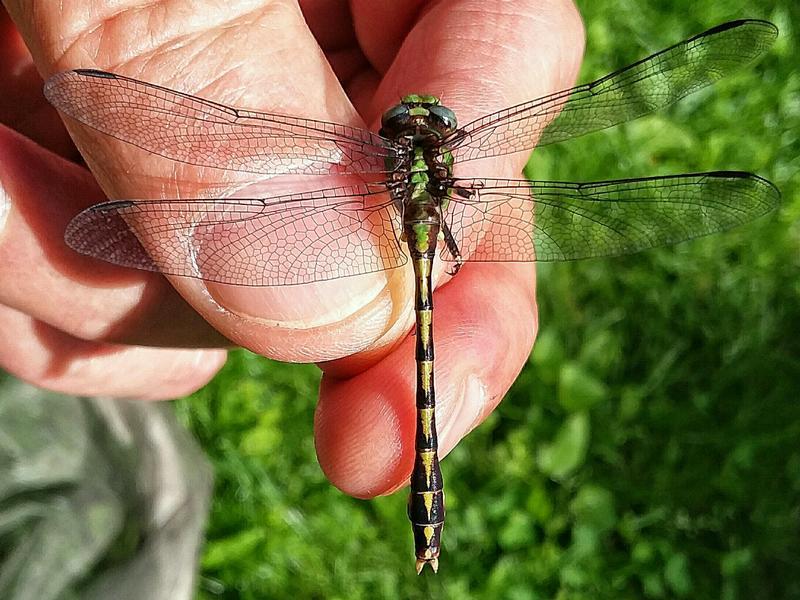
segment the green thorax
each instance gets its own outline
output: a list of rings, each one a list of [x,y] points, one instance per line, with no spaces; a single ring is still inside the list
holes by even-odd
[[[398,155],[387,158],[387,168],[403,178],[391,190],[393,199],[403,215],[404,238],[408,241],[413,257],[432,257],[435,252],[439,233],[442,209],[447,204],[448,196],[444,189],[452,175],[453,157],[447,146],[447,141],[457,130],[456,115],[448,108],[441,105],[438,98],[429,95],[414,94],[403,97],[401,103],[387,110],[382,117],[380,135],[397,142]]]
[[[432,95],[414,94],[410,94],[401,98],[401,104],[418,105],[439,105],[441,101],[437,97]]]
[[[410,181],[412,188],[410,196],[414,200],[428,199],[429,194],[427,190],[430,181],[429,168],[424,155],[424,149],[421,145],[414,148],[414,153],[411,165],[409,182]]]

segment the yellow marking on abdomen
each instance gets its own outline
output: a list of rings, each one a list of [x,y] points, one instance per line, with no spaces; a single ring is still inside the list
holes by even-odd
[[[436,455],[436,451],[431,450],[429,451],[423,451],[419,453],[419,455],[422,461],[425,473],[426,479],[426,484],[429,488],[431,480],[433,469],[434,460]]]
[[[418,269],[419,273],[417,275],[420,280],[419,296],[427,301],[430,295],[428,284],[430,277],[431,260],[427,259],[418,259]]]
[[[421,382],[422,388],[426,394],[426,395],[430,393],[431,389],[433,368],[433,361],[419,361],[419,366],[421,374]]]
[[[431,526],[429,525],[425,527],[424,527],[423,531],[426,538],[426,543],[429,545],[434,534],[435,529]],[[429,548],[427,552],[430,552]],[[427,559],[430,556],[426,556]]]
[[[419,409],[420,414],[421,424],[423,434],[427,440],[425,441],[430,441],[432,434],[432,426],[434,414],[434,409],[432,408]]]
[[[426,508],[428,520],[430,521],[434,494],[437,492],[422,492],[424,503]]]
[[[420,336],[420,340],[424,348],[427,348],[430,344],[431,338],[432,310],[422,310],[418,311],[419,326]]]

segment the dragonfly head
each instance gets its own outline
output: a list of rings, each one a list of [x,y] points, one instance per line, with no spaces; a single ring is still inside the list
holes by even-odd
[[[437,97],[426,95],[414,95],[403,96],[401,103],[388,110],[383,114],[381,122],[381,135],[393,138],[404,135],[411,135],[424,138],[432,136],[441,138],[454,131],[457,126],[457,120],[453,111],[441,104]]]

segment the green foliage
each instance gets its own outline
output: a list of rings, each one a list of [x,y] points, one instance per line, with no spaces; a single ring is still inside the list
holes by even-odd
[[[757,66],[689,98],[668,111],[602,133],[535,152],[528,173],[538,179],[586,180],[720,169],[753,170],[775,181],[785,196],[780,214],[727,234],[620,259],[542,266],[539,270],[540,334],[532,359],[496,413],[454,450],[444,463],[449,510],[441,572],[437,577],[413,575],[404,492],[367,502],[347,498],[327,483],[315,461],[311,429],[319,373],[312,367],[274,364],[243,352],[234,353],[226,369],[206,388],[178,407],[216,464],[217,488],[202,567],[200,598],[461,598],[590,599],[665,598],[775,600],[799,597],[800,517],[800,235],[800,73],[797,69],[800,8],[794,0],[647,3],[631,0],[580,1],[589,36],[582,80],[589,80],[722,21],[744,17],[765,17],[779,24],[781,36],[773,53]]]
[[[540,445],[537,457],[537,463],[542,472],[557,480],[562,480],[582,465],[585,459],[589,441],[590,425],[588,415],[582,412],[569,416],[556,434],[552,443]]]

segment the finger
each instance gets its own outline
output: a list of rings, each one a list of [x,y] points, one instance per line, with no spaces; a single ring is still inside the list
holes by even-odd
[[[310,31],[314,36],[323,51],[328,53],[354,47],[356,43],[350,11],[347,0],[300,0],[299,4],[304,18]]]
[[[47,75],[67,68],[90,67],[106,69],[190,92],[231,105],[313,117],[348,124],[362,125],[312,36],[296,4],[287,1],[237,2],[204,5],[203,11],[180,10],[172,3],[167,11],[160,2],[151,3],[144,7],[132,0],[112,5],[100,2],[34,4],[8,0],[9,9],[24,36],[41,72]],[[381,273],[352,279],[275,289],[222,286],[186,278],[170,280],[199,312],[228,338],[259,353],[286,360],[307,361],[331,359],[374,345],[391,328],[393,289],[405,281],[403,275]],[[184,198],[203,195],[209,184],[240,188],[247,182],[238,173],[186,167],[93,132],[73,122],[68,126],[106,192],[114,198],[148,197],[153,190],[142,189],[139,178],[120,177],[120,173],[139,172],[175,182],[172,187]],[[330,187],[342,181],[326,179],[315,187]],[[258,253],[258,245],[271,243],[263,238],[247,248]]]
[[[380,81],[394,60],[405,38],[414,25],[420,13],[430,4],[421,0],[408,0],[401,2],[390,0],[353,0],[351,3],[356,34],[362,51],[372,68],[363,70],[349,81],[347,88],[348,92],[370,124],[376,115],[374,111],[374,93]],[[399,96],[392,99],[392,103],[398,102]]]
[[[364,53],[377,72],[382,75],[389,69],[406,37],[415,25],[420,13],[430,4],[422,0],[409,0],[402,2],[391,0],[351,0],[356,35]]]
[[[537,327],[533,281],[524,281],[519,272],[528,270],[519,265],[479,266],[463,269],[458,277],[462,284],[442,286],[434,296],[434,316],[436,415],[440,457],[444,457],[460,439],[487,417],[513,382],[530,351]],[[389,492],[407,483],[414,459],[415,397],[414,338],[409,335],[392,354],[364,372],[345,380],[338,380],[326,373],[323,378],[315,422],[317,454],[326,476],[340,489],[357,497],[368,497]]]
[[[0,4],[0,81],[3,81],[3,92],[0,96],[0,122],[7,125],[40,144],[66,157],[78,158],[78,154],[67,133],[57,113],[45,100],[41,92],[42,80],[34,65],[33,60],[18,32],[5,9]]]
[[[364,53],[364,47],[359,44],[355,29],[360,24],[354,21],[349,2],[345,0],[301,0],[301,8],[311,31],[320,44],[336,75],[356,108],[360,109],[371,101],[372,95],[380,80],[380,74]]]
[[[169,399],[186,395],[204,386],[224,364],[226,352],[218,350],[181,350],[120,346],[79,340],[10,308],[0,305],[0,329],[3,333],[3,340],[0,344],[0,367],[34,385],[63,393],[94,396],[107,396],[151,400]]]
[[[409,35],[377,94],[378,100],[411,92],[428,93],[446,89],[447,103],[464,122],[494,110],[571,86],[577,73],[582,34],[580,19],[571,3],[553,0],[533,5],[526,2],[464,2],[439,4],[423,16]],[[436,347],[437,426],[443,455],[491,411],[510,386],[530,352],[536,329],[535,273],[532,265],[467,264],[459,274],[434,294],[434,336]],[[377,365],[350,379],[334,378],[353,374],[350,357],[326,366],[316,424],[317,448],[322,468],[336,486],[358,497],[388,492],[407,481],[413,462],[415,377],[412,339],[408,339]],[[484,176],[520,177],[524,158],[512,157],[508,159],[481,161]]]
[[[158,275],[114,267],[79,255],[64,245],[63,233],[70,218],[89,204],[103,199],[103,194],[97,187],[88,171],[39,147],[19,135],[0,125],[0,203],[5,204],[4,218],[0,219],[0,304],[13,308],[80,339],[145,345],[179,347],[218,347],[230,344],[207,323]]]
[[[336,76],[348,93],[355,106],[359,107],[358,100],[349,92],[354,80],[371,82],[373,90],[377,82],[377,75],[367,61],[357,43],[348,0],[300,0],[300,6],[308,27],[319,44]]]
[[[416,12],[418,18],[404,39],[373,99],[373,105],[362,114],[370,122],[408,93],[426,93],[434,95],[455,112],[461,125],[487,114],[540,96],[546,93],[567,88],[573,84],[582,59],[584,44],[583,29],[579,14],[571,0],[549,0],[533,3],[522,0],[459,0],[454,2],[440,2]],[[371,0],[355,0],[354,12],[357,16],[356,6],[371,14],[377,10]],[[371,31],[378,40],[363,43],[380,44],[382,29]],[[521,169],[528,157],[526,153],[516,158]]]

